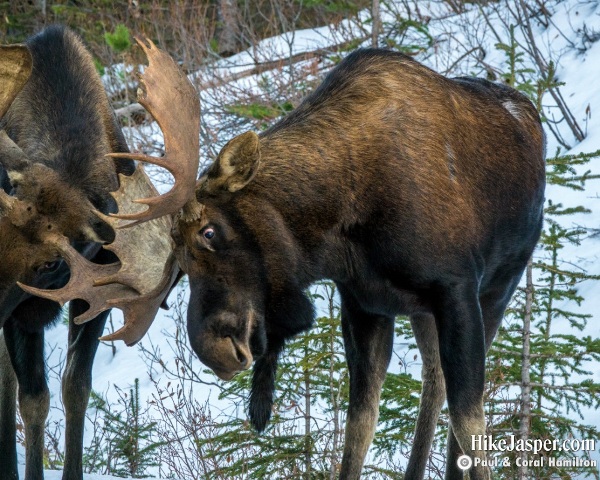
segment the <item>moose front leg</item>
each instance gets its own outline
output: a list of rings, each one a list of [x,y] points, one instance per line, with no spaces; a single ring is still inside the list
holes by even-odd
[[[76,300],[71,302],[69,313],[69,333],[67,361],[62,381],[62,394],[66,415],[65,448],[65,462],[62,480],[79,480],[83,479],[82,466],[82,456],[85,415],[91,390],[93,361],[99,344],[98,338],[102,335],[109,312],[104,312],[94,319],[81,325],[74,325],[73,319],[87,309],[86,303]]]
[[[45,423],[49,410],[50,395],[45,375],[44,348],[44,330],[31,332],[23,331],[10,320],[4,326],[4,334],[7,348],[18,383],[18,395],[20,412],[25,426],[26,458],[25,480],[43,480],[43,456]]]
[[[346,423],[345,442],[340,475],[340,480],[352,480],[359,479],[368,449],[372,441],[378,418],[380,394],[390,360],[392,351],[394,332],[394,317],[374,315],[364,312],[350,294],[346,293],[340,288],[342,300],[342,326],[345,349],[350,377],[350,393],[348,414]]]
[[[0,480],[18,480],[16,444],[16,401],[17,381],[8,352],[2,331],[0,329],[0,466]]]
[[[437,302],[434,307],[440,348],[440,360],[445,379],[451,428],[460,449],[475,462],[486,458],[485,452],[471,448],[473,436],[485,435],[485,421],[483,407],[483,400],[485,357],[485,346],[484,327],[476,283],[465,283],[441,288],[436,293]],[[470,480],[486,480],[490,478],[489,469],[480,464],[469,469]],[[447,464],[447,469],[456,473],[456,465]],[[450,437],[450,447],[456,449]]]

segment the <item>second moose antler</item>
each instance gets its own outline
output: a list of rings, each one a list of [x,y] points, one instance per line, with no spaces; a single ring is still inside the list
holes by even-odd
[[[165,156],[160,158],[141,154],[118,155],[163,167],[173,175],[175,183],[172,189],[166,194],[136,200],[136,203],[148,205],[148,209],[140,213],[130,214],[119,213],[116,217],[135,221],[126,226],[131,226],[177,212],[193,197],[194,193],[199,162],[199,149],[200,107],[199,98],[195,90],[183,72],[176,65],[172,58],[160,50],[149,40],[144,41],[135,39],[148,57],[149,64],[140,80],[140,87],[138,91],[138,101],[156,120],[164,134]]]
[[[58,236],[50,239],[71,268],[71,277],[67,286],[57,290],[43,290],[21,285],[27,292],[62,303],[77,298],[85,300],[91,308],[76,319],[76,324],[88,321],[100,312],[115,307],[124,311],[125,325],[116,332],[101,339],[106,340],[122,339],[128,346],[136,343],[145,334],[178,275],[179,270],[173,252],[173,242],[171,238],[172,219],[169,215],[180,210],[193,195],[198,167],[200,106],[197,93],[185,75],[168,55],[160,50],[149,40],[142,41],[136,38],[150,61],[142,77],[137,99],[154,117],[163,131],[166,155],[162,159],[141,154],[110,154],[115,157],[136,159],[164,167],[175,176],[175,184],[172,190],[159,196],[140,164],[132,176],[120,175],[120,189],[112,194],[118,205],[118,214],[109,216],[96,213],[115,229],[115,241],[103,247],[115,253],[120,262],[109,265],[96,265],[83,258],[64,237]],[[149,205],[146,210],[140,204]]]

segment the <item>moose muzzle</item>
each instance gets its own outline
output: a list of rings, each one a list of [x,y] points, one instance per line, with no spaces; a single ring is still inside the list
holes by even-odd
[[[250,338],[254,322],[253,318],[254,314],[250,312],[241,322],[238,315],[227,311],[207,318],[202,327],[198,328],[188,325],[188,331],[192,348],[202,362],[211,369],[221,380],[230,380],[238,373],[251,367],[253,360],[253,356],[250,346]]]

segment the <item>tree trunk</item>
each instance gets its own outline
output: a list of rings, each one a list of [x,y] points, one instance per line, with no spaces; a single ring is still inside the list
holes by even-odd
[[[219,53],[223,55],[230,55],[236,53],[239,42],[238,8],[236,0],[219,0],[218,9],[218,18],[220,26],[218,34],[219,49]]]
[[[311,427],[310,423],[311,419],[311,392],[310,373],[309,369],[305,365],[304,371],[305,395],[304,393],[305,401],[305,412],[304,416],[305,422],[305,479],[310,480],[311,476]],[[305,346],[305,359],[308,355],[308,350]]]
[[[381,27],[380,8],[380,4],[379,0],[372,0],[372,47],[377,48],[379,45],[378,38],[380,33]]]
[[[338,477],[338,449],[341,438],[340,411],[339,393],[335,386],[334,381],[336,372],[335,368],[336,352],[335,342],[336,338],[336,333],[332,321],[336,321],[335,316],[334,298],[335,292],[335,287],[327,288],[329,317],[332,322],[329,332],[329,349],[331,357],[330,362],[329,381],[334,429],[333,432],[333,441],[329,479],[334,480]]]

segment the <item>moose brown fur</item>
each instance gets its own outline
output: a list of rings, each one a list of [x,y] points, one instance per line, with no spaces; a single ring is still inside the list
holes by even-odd
[[[484,452],[471,450],[471,435],[485,433],[482,401],[485,355],[540,234],[544,189],[544,135],[536,109],[525,97],[508,87],[470,78],[447,79],[403,55],[381,50],[362,50],[349,55],[297,109],[260,136],[248,132],[230,141],[199,180],[194,201],[199,212],[194,221],[180,221],[175,236],[180,267],[189,275],[191,294],[188,312],[188,331],[191,344],[201,360],[226,380],[255,361],[249,407],[250,420],[259,431],[264,429],[271,414],[277,361],[287,339],[312,325],[313,309],[303,290],[317,279],[333,279],[340,291],[344,340],[350,373],[350,398],[341,479],[358,479],[376,426],[381,386],[390,360],[395,315],[409,314],[423,359],[423,398],[406,479],[422,478],[439,412],[446,395],[451,419],[447,478],[463,478],[455,462],[460,452],[483,459]],[[470,470],[471,480],[487,478],[490,473],[482,466]]]
[[[31,54],[33,68],[27,82],[9,105],[0,105],[0,112],[7,111],[0,121],[0,201],[0,326],[3,330],[0,346],[2,362],[0,366],[0,479],[16,480],[17,476],[14,404],[15,400],[15,377],[19,387],[19,403],[25,426],[26,450],[26,480],[42,479],[44,426],[49,404],[49,394],[44,371],[44,328],[58,317],[61,308],[57,303],[29,295],[17,286],[17,280],[41,288],[60,288],[68,281],[69,270],[52,240],[62,236],[83,254],[101,264],[115,261],[114,255],[100,248],[100,243],[114,240],[114,230],[93,213],[94,209],[107,213],[116,211],[115,203],[109,192],[119,187],[117,172],[131,173],[134,164],[129,160],[105,158],[109,152],[127,152],[127,146],[116,122],[90,55],[73,33],[61,27],[51,27],[28,40],[26,46],[0,47],[0,63],[11,59],[5,52],[20,51],[24,58]],[[68,353],[62,393],[66,412],[66,447],[63,479],[82,479],[82,457],[83,423],[91,385],[91,366],[108,312],[104,312],[85,325],[70,324]],[[86,303],[75,300],[70,307],[71,320],[86,309]],[[2,76],[4,92],[13,92],[10,75]]]

